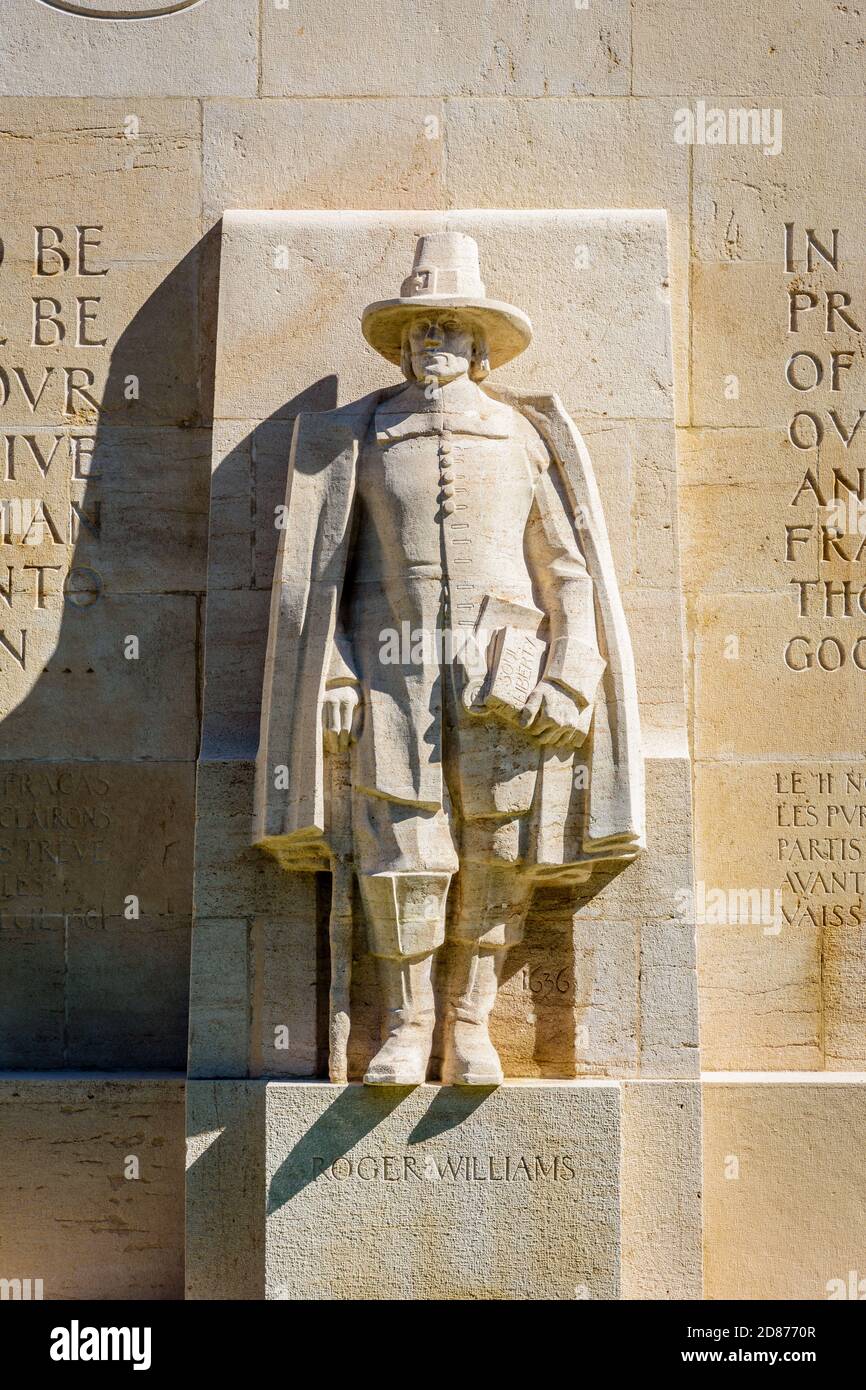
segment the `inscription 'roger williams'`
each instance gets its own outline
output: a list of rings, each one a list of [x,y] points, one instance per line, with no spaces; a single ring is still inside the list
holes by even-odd
[[[575,1161],[572,1155],[565,1154],[546,1157],[535,1155],[446,1155],[442,1156],[396,1155],[365,1155],[355,1158],[343,1156],[331,1162],[321,1156],[313,1156],[311,1164],[313,1178],[337,1181],[359,1178],[363,1181],[448,1181],[453,1182],[570,1181],[576,1176]]]

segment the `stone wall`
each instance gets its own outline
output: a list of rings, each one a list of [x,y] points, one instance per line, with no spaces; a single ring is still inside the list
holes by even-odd
[[[694,796],[700,1003],[705,1068],[762,1071],[769,1080],[706,1086],[707,1290],[719,1297],[816,1295],[863,1243],[856,1209],[827,1197],[826,1243],[810,1229],[808,1192],[790,1168],[782,1201],[771,1154],[791,1125],[816,1175],[862,1126],[866,949],[862,916],[862,632],[859,488],[863,231],[857,217],[866,16],[829,0],[707,6],[697,0],[442,1],[433,8],[380,0],[363,13],[330,0],[212,0],[163,20],[87,20],[30,0],[7,0],[0,38],[0,170],[7,196],[0,236],[0,483],[5,531],[0,562],[0,953],[0,1055],[6,1111],[27,1135],[40,1094],[18,1091],[17,1072],[50,1071],[61,1096],[75,1069],[167,1074],[184,1065],[192,873],[194,764],[198,742],[219,219],[224,208],[660,208],[668,213]],[[96,1281],[97,1249],[61,1223],[43,1224],[25,1172],[15,1177],[16,1221],[42,1262],[47,1296],[102,1290],[118,1296],[175,1296],[181,1285],[179,1236],[146,1250],[133,1238]],[[77,1139],[100,1170],[106,1221],[118,1160],[105,1091],[68,1096],[106,1120]],[[635,567],[649,586],[661,544],[644,491],[630,488]],[[714,115],[765,109],[764,143],[706,144]],[[255,343],[242,370],[249,380],[280,378],[280,342]],[[177,1114],[169,1081],[113,1083],[144,1086],[167,1134]],[[748,1147],[767,1156],[749,1188],[725,1170]],[[241,469],[226,515],[261,504]],[[744,1231],[772,1226],[778,1238],[738,1255]],[[837,537],[821,534],[835,490],[845,505]],[[183,1177],[177,1148],[164,1181],[178,1204]],[[778,1121],[752,1128],[749,1118],[770,1094]],[[234,563],[254,576],[260,560],[239,541]],[[63,1203],[91,1200],[69,1175]],[[848,1072],[837,1086],[802,1073]],[[594,432],[605,435],[607,413],[599,403]]]

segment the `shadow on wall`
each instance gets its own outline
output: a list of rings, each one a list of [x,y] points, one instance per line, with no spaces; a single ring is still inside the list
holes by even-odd
[[[362,1139],[375,1130],[412,1091],[413,1087],[350,1087],[336,1092],[334,1099],[327,1109],[306,1131],[271,1178],[267,1194],[267,1215],[277,1211],[357,1145]]]
[[[202,618],[205,577],[219,233],[216,227],[192,249],[142,305],[112,347],[104,387],[74,397],[72,413],[25,417],[11,368],[6,435],[15,435],[12,472],[1,494],[24,499],[17,512],[6,507],[0,582],[0,628],[8,639],[0,645],[0,777],[0,1066],[9,1068],[182,1069],[186,1063],[195,760],[198,740]]]
[[[273,1214],[351,1151],[386,1119],[412,1091],[414,1087],[350,1087],[335,1093],[333,1102],[303,1135],[272,1176],[267,1192],[267,1215]],[[444,1087],[432,1091],[430,1104],[425,1114],[408,1135],[407,1143],[411,1154],[412,1147],[460,1127],[473,1112],[480,1107],[495,1087],[466,1088]]]
[[[262,421],[216,421],[213,455],[221,460],[212,477],[202,731],[197,792],[195,891],[196,926],[193,934],[189,1067],[191,1076],[221,1078],[274,1075],[315,1077],[326,1074],[327,919],[330,876],[300,873],[287,876],[275,861],[252,846],[253,774],[257,749],[273,570],[279,536],[274,514],[284,503],[291,433],[298,412],[331,410],[337,402],[338,377],[330,375],[317,380]],[[264,1056],[266,1041],[281,1026],[289,1026],[291,1049],[277,1056],[283,1068],[275,1072]]]

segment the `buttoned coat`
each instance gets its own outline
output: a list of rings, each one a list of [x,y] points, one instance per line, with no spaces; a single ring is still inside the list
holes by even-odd
[[[256,778],[253,838],[289,866],[308,867],[328,859],[328,803],[320,714],[325,685],[342,675],[360,683],[364,714],[352,774],[363,790],[430,809],[442,804],[442,760],[428,730],[441,708],[441,666],[435,655],[420,664],[383,666],[376,649],[388,627],[429,631],[441,621],[440,596],[445,578],[450,610],[445,624],[467,628],[478,622],[486,595],[495,594],[538,614],[548,653],[543,674],[592,705],[589,738],[574,754],[543,750],[532,786],[533,860],[540,878],[585,878],[593,863],[624,862],[644,844],[643,766],[632,652],[592,467],[584,443],[556,396],[499,391],[486,383],[478,421],[440,419],[439,430],[458,442],[468,464],[458,476],[457,501],[442,508],[442,493],[420,491],[415,469],[429,469],[424,451],[434,426],[401,407],[408,388],[379,392],[333,411],[297,417],[288,470],[285,522],[275,569]]]

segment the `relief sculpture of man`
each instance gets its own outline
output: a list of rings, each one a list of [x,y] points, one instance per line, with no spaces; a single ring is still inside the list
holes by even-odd
[[[476,242],[464,233],[444,232],[422,237],[399,297],[369,305],[361,323],[366,342],[403,372],[405,382],[329,412],[301,414],[293,432],[283,535],[274,578],[252,838],[290,867],[326,866],[333,852],[329,760],[348,759],[351,855],[381,988],[383,1042],[363,1078],[370,1085],[414,1085],[427,1080],[438,993],[445,1002],[441,1082],[460,1085],[497,1085],[504,1075],[487,1027],[507,953],[521,938],[535,885],[586,881],[593,872],[617,872],[643,845],[643,770],[632,655],[599,499],[586,447],[556,396],[494,389],[487,375],[528,347],[533,329],[523,311],[485,295]],[[437,952],[449,942],[449,978],[436,981]]]

